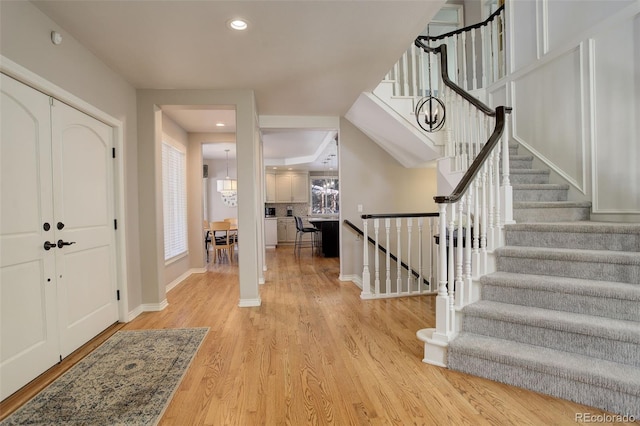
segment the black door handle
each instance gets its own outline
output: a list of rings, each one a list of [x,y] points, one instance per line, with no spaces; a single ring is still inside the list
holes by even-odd
[[[57,243],[57,247],[60,248],[62,248],[64,246],[68,246],[76,243],[74,242],[66,242],[61,239],[59,239]]]
[[[55,243],[52,243],[48,241],[45,241],[43,246],[46,251],[50,250],[51,248],[55,248],[57,247]]]

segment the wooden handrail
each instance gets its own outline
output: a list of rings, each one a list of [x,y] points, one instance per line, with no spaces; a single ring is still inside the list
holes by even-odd
[[[350,228],[361,236],[364,236],[364,232],[349,220],[345,219],[344,224],[350,227]],[[420,274],[414,270],[409,268],[407,264],[401,261],[400,262],[401,266],[407,271],[411,273],[415,278],[419,278]],[[397,263],[399,259],[393,253],[389,253],[390,258]],[[388,252],[385,247],[379,244],[378,245],[379,250],[385,254]],[[376,245],[376,241],[372,238],[368,236],[368,241],[372,244]],[[429,285],[429,282],[423,278],[423,284]],[[432,217],[430,216],[417,216],[420,217]],[[435,213],[436,218],[440,214]],[[401,217],[399,216],[393,216],[396,217]]]
[[[361,219],[377,219],[396,218],[433,217],[438,217],[440,213],[434,212],[427,213],[400,213],[378,214],[365,214],[361,215]]]
[[[441,40],[445,38],[473,30],[485,26],[490,22],[504,10],[504,5],[502,5],[485,20],[479,23],[462,28],[453,31],[437,36],[418,36],[418,39],[423,40],[434,41]]]
[[[492,134],[472,163],[454,190],[451,195],[434,197],[435,202],[439,204],[444,203],[454,203],[458,201],[466,191],[486,160],[488,159],[490,154],[500,139],[504,130],[505,114],[511,112],[511,108],[500,106],[496,108],[496,123]]]
[[[425,45],[421,40],[417,39],[413,42],[418,47],[429,53],[440,53],[440,73],[444,84],[448,86],[462,97],[475,106],[486,115],[493,117],[495,116],[495,111],[475,97],[470,94],[451,80],[448,75],[447,46],[443,44],[435,48]]]

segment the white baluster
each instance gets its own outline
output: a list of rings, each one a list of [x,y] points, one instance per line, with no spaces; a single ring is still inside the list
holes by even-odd
[[[449,67],[449,78],[459,85],[458,70],[458,51],[459,53],[458,44],[458,36],[456,35],[452,37],[452,43],[453,49],[450,50],[452,55],[453,65],[452,67]]]
[[[491,36],[492,34],[491,41],[492,41],[491,50],[493,58],[493,82],[498,81],[498,72],[500,57],[499,59],[500,53],[498,50],[498,36],[499,38],[498,29],[498,19],[494,18],[491,22]]]
[[[463,240],[464,236],[463,223],[464,195],[458,204],[458,224],[456,232],[457,232],[456,245],[455,249],[456,253],[455,262],[456,271],[455,284],[455,293],[457,306],[462,306],[464,293],[461,291],[464,279],[463,274]]]
[[[505,120],[503,138],[503,149],[502,188],[503,210],[502,218],[505,224],[513,223],[513,206],[512,187],[510,181],[509,149],[510,133],[510,114],[505,113]]]
[[[474,189],[474,209],[473,238],[473,254],[472,265],[474,277],[479,277],[480,263],[480,227],[481,229],[480,219],[483,214],[480,210],[481,202],[480,190],[481,180],[481,173],[476,176],[473,183]]]
[[[468,90],[468,86],[467,65],[467,53],[466,36],[466,32],[461,33],[461,45],[462,59],[461,57],[462,63],[462,87],[466,90]]]
[[[429,242],[428,246],[430,255],[429,257],[430,261],[428,276],[429,288],[429,292],[437,291],[437,285],[434,284],[434,279],[437,279],[437,269],[437,252],[434,245],[435,244],[435,240],[434,236],[436,231],[439,224],[438,220],[435,218],[429,218]]]
[[[501,45],[500,54],[500,77],[506,76],[506,55],[505,24],[505,14],[503,9],[499,16],[501,28],[500,39],[500,47]]]
[[[487,174],[488,204],[488,227],[487,234],[489,249],[492,250],[495,248],[493,239],[494,235],[495,215],[495,193],[494,191],[495,187],[493,179],[495,175],[494,170],[494,161],[495,149],[489,156],[487,163],[488,170]]]
[[[448,278],[446,236],[447,212],[447,204],[443,203],[439,205],[439,250],[439,271],[438,294],[436,300],[436,332],[440,338],[446,341],[450,333],[451,314],[448,301],[447,286]]]
[[[494,232],[497,232],[494,238],[494,242],[498,245],[494,245],[494,249],[499,246],[499,242],[500,232],[502,228],[501,218],[500,214],[501,210],[501,202],[500,179],[500,163],[501,145],[499,141],[495,148],[494,168],[495,178],[494,176],[495,208],[495,225]]]
[[[482,52],[481,53],[481,61],[482,83],[482,88],[486,88],[488,86],[487,75],[487,52],[489,51],[487,48],[486,25],[484,25],[480,28]]]
[[[376,297],[380,297],[380,281],[379,258],[379,219],[374,219],[374,229],[375,249],[374,254],[375,274],[375,278],[374,285]]]
[[[419,81],[419,91],[417,95],[419,97],[424,96],[426,87],[425,82],[425,56],[430,54],[425,52],[421,49],[419,49],[419,54],[418,61],[419,69],[418,73]]]
[[[407,252],[407,268],[408,272],[407,281],[407,292],[411,295],[413,285],[412,287],[413,276],[411,270],[411,258],[412,226],[412,222],[413,222],[412,218],[407,218],[407,240],[408,238],[407,247],[408,247]]]
[[[391,294],[391,273],[390,254],[391,250],[390,241],[390,219],[386,217],[385,222],[385,237],[386,235],[385,244],[387,249],[386,251],[385,274],[386,272],[385,287],[385,294]]]
[[[402,96],[408,96],[409,94],[409,86],[408,63],[408,53],[409,52],[405,51],[402,57],[402,87],[403,91]]]
[[[464,250],[464,285],[465,289],[463,297],[461,299],[465,305],[473,301],[472,296],[472,237],[471,230],[473,226],[470,213],[472,204],[475,197],[474,190],[475,185],[472,183],[469,188],[466,203],[467,208],[466,211],[466,228]]]
[[[393,91],[393,95],[395,96],[399,96],[400,92],[400,85],[399,66],[399,62],[394,63],[393,72],[394,78]]]
[[[417,63],[417,48],[413,43],[410,48],[411,56],[412,84],[411,91],[411,96],[418,96],[417,77],[418,68]]]
[[[400,293],[402,289],[401,261],[402,262],[401,236],[402,218],[396,218],[396,224],[397,242],[396,247],[397,245],[397,259],[398,259],[396,263],[397,267],[396,289],[397,293]]]
[[[451,218],[449,223],[448,232],[449,230],[448,239],[449,244],[448,251],[448,284],[447,282],[448,290],[449,314],[449,328],[448,332],[451,333],[454,331],[453,317],[455,294],[455,270],[454,235],[456,210],[457,204],[453,203],[451,206]]]
[[[371,295],[371,278],[369,268],[369,262],[368,229],[368,221],[365,219],[363,219],[363,268],[362,279],[363,287],[361,295],[361,298],[369,298]]]
[[[478,270],[478,276],[484,275],[487,270],[487,239],[488,213],[487,190],[488,182],[487,175],[487,166],[486,163],[482,168],[481,182],[482,194],[481,211],[480,242],[480,262]]]
[[[418,226],[418,275],[419,273],[418,280],[418,294],[423,292],[423,260],[422,256],[423,242],[423,218],[417,218]]]
[[[476,64],[477,60],[476,43],[476,28],[471,31],[471,39],[472,51],[471,55],[472,65],[472,90],[477,90],[477,79],[476,70],[477,66]]]

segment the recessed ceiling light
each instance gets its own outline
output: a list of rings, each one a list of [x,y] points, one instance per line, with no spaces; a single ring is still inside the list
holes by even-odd
[[[217,128],[218,127],[224,127],[225,125],[224,123],[220,122],[219,122],[215,124]]]
[[[241,31],[246,30],[248,27],[248,22],[245,20],[240,18],[236,18],[229,21],[228,20],[228,25],[231,29]]]

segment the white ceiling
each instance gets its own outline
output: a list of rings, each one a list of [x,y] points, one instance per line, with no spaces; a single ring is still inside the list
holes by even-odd
[[[173,89],[254,89],[259,115],[344,116],[361,92],[373,89],[440,8],[445,0],[308,0],[286,1],[271,0],[243,1],[134,0],[124,1],[98,0],[47,0],[33,2],[36,6],[136,88]],[[173,119],[190,132],[230,131],[211,128],[222,119],[218,114],[199,110],[174,111],[170,112]],[[226,24],[228,19],[242,17],[249,21],[249,28],[243,32],[231,31]],[[230,113],[225,106],[224,116],[229,117]]]

